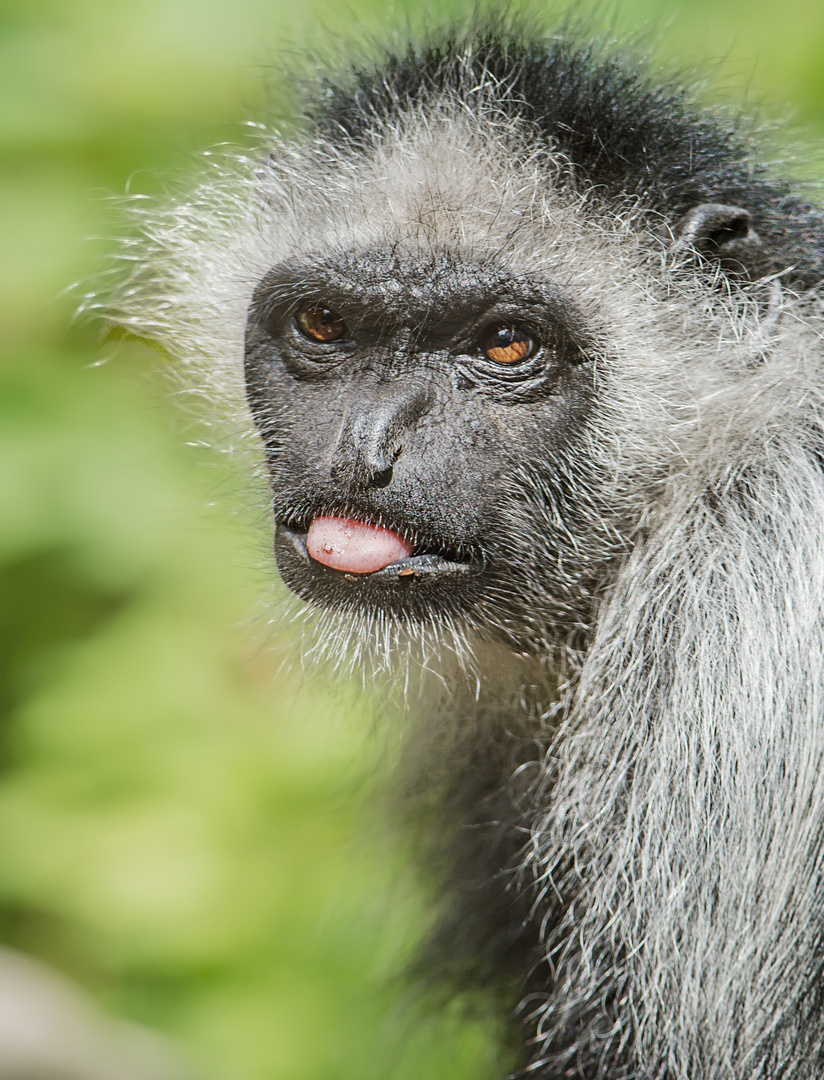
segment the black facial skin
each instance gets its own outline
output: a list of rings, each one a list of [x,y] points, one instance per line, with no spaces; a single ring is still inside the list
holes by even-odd
[[[523,479],[540,463],[543,485],[557,483],[556,504],[565,502],[558,462],[571,456],[593,398],[592,344],[572,300],[553,286],[488,265],[461,263],[445,256],[421,262],[377,251],[289,262],[274,268],[257,286],[247,321],[245,368],[248,400],[266,448],[277,528],[276,553],[283,580],[300,596],[318,605],[389,611],[401,621],[431,622],[473,610],[473,623],[511,641],[529,635],[529,595],[536,587],[547,588],[547,538],[532,531],[534,486]],[[316,516],[338,516],[386,526],[414,542],[413,557],[371,574],[347,574],[319,564],[306,553],[306,530]],[[531,353],[515,363],[500,363],[486,355],[495,327],[514,327],[534,341]],[[305,329],[325,308],[346,327],[335,341],[316,341]]]

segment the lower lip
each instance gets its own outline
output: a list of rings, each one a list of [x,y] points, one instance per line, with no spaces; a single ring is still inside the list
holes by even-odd
[[[474,575],[482,571],[481,564],[474,562],[460,562],[449,560],[437,554],[425,554],[403,558],[384,567],[370,572],[355,573],[330,567],[311,556],[307,546],[308,531],[296,529],[282,523],[278,523],[278,534],[290,542],[292,547],[305,563],[317,568],[319,573],[328,573],[352,580],[362,579],[391,581],[423,579],[435,576]]]

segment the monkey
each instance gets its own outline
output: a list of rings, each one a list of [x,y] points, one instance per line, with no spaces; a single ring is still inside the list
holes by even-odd
[[[811,1080],[824,1074],[824,435],[822,423],[824,214],[814,199],[762,161],[753,133],[622,49],[566,31],[548,36],[504,18],[431,35],[311,84],[295,134],[262,130],[255,151],[214,157],[193,191],[135,211],[140,228],[122,252],[129,268],[110,309],[122,326],[164,345],[213,406],[241,417],[266,476],[278,573],[316,617],[316,651],[363,672],[422,672],[401,778],[437,895],[437,918],[420,963],[449,992],[479,991],[506,1020],[516,1076],[594,1080]]]

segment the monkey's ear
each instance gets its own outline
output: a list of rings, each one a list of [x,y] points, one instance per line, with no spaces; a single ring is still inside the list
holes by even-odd
[[[692,249],[705,258],[717,260],[726,271],[753,280],[766,274],[770,268],[770,258],[758,234],[751,226],[751,215],[746,209],[724,204],[706,203],[693,207],[675,226],[673,251]]]

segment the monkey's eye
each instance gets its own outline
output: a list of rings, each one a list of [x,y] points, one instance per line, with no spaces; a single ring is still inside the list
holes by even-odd
[[[481,347],[486,357],[500,364],[513,364],[528,358],[536,351],[536,342],[529,334],[513,326],[495,326],[487,331],[482,341]]]
[[[347,330],[345,322],[337,312],[325,307],[320,302],[306,307],[299,312],[296,318],[297,326],[304,335],[312,340],[322,343],[330,343],[340,340],[345,337]]]

